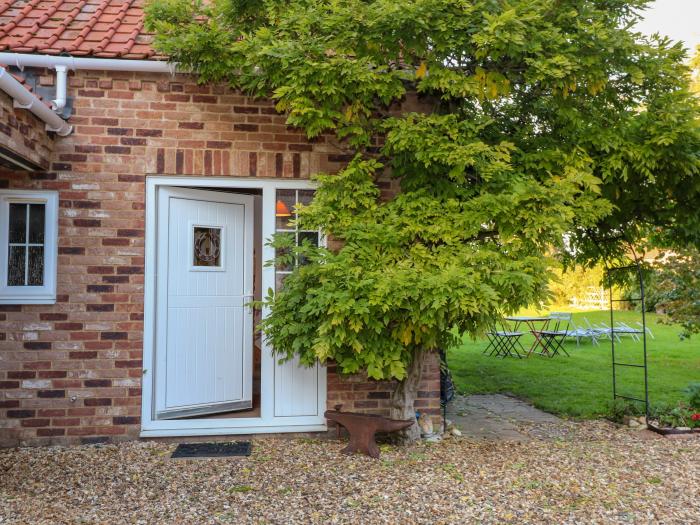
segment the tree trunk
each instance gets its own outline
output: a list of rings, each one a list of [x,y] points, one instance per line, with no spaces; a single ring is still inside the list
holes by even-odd
[[[414,424],[405,430],[397,433],[397,441],[402,444],[409,444],[415,442],[420,439],[420,430],[415,417],[415,413],[414,402],[417,396],[419,384],[421,379],[423,366],[428,352],[423,349],[415,353],[413,360],[408,368],[406,378],[398,383],[392,394],[391,398],[390,417],[393,419],[413,419]]]

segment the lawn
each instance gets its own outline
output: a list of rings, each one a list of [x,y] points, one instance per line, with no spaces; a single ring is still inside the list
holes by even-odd
[[[530,401],[538,408],[561,415],[578,418],[591,418],[606,414],[612,396],[611,343],[602,339],[598,346],[586,341],[577,347],[575,341],[566,344],[570,357],[560,356],[549,358],[533,354],[530,358],[524,359],[490,357],[482,354],[487,341],[465,338],[463,344],[449,352],[448,361],[457,389],[462,393],[510,393]],[[700,381],[700,338],[696,337],[683,341],[678,338],[679,328],[658,324],[655,314],[648,314],[647,323],[655,338],[648,338],[649,397],[652,405],[678,402],[684,398],[683,389],[692,381]],[[625,368],[618,375],[618,393],[643,398],[643,369]],[[615,344],[619,362],[642,363],[642,344],[626,339],[622,345]],[[602,321],[609,324],[609,311],[574,313],[574,324],[585,326],[583,319],[587,318],[594,324]],[[631,325],[641,320],[641,314],[634,312],[615,312],[615,319]],[[532,339],[530,335],[523,337],[523,344],[527,349]]]

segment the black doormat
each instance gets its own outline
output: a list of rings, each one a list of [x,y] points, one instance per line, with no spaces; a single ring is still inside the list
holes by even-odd
[[[251,453],[251,443],[248,441],[238,441],[236,442],[221,442],[179,444],[171,456],[171,458],[198,458],[216,457],[249,456]]]

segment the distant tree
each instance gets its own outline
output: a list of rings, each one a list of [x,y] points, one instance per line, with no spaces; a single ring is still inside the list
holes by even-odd
[[[555,279],[550,283],[549,287],[553,297],[551,304],[552,308],[558,308],[565,307],[573,303],[574,299],[581,305],[585,304],[585,300],[589,294],[602,290],[605,269],[603,264],[598,264],[592,268],[588,268],[580,266],[573,268],[569,268],[564,272],[557,267],[554,271]],[[607,293],[605,290],[603,298],[607,300]]]
[[[588,262],[600,257],[600,244],[610,253],[623,253],[622,245],[655,230],[680,243],[700,240],[700,178],[698,106],[688,92],[688,72],[682,48],[665,39],[631,32],[645,0],[266,0],[214,0],[210,1],[154,0],[148,6],[148,27],[156,31],[156,47],[206,82],[223,81],[254,95],[272,97],[290,125],[303,129],[310,138],[331,134],[354,159],[337,175],[318,174],[316,199],[299,214],[304,227],[320,228],[339,242],[336,250],[301,247],[306,262],[285,280],[284,289],[264,300],[271,312],[261,326],[281,357],[299,356],[304,364],[334,359],[343,373],[366,372],[371,378],[398,380],[391,402],[393,417],[414,418],[413,404],[425,356],[467,334],[478,335],[498,316],[546,299],[550,247],[561,248],[567,231],[572,255]],[[379,178],[398,177],[403,192],[387,202],[380,201]],[[417,94],[422,109],[401,107],[411,94]],[[410,441],[418,436],[415,424],[405,436]]]
[[[655,265],[651,285],[651,290],[656,300],[656,307],[663,315],[660,320],[668,323],[679,324],[683,329],[680,335],[683,339],[700,332],[700,253],[695,247],[669,254]]]
[[[662,253],[653,266],[651,270],[647,297],[651,296],[656,304],[655,308],[663,313],[660,321],[672,324],[677,324],[682,327],[681,338],[686,338],[694,334],[700,333],[700,252],[697,246],[692,244],[685,246],[677,246],[671,253]],[[700,46],[697,46],[695,54],[690,63],[692,70],[691,90],[700,98]]]
[[[691,85],[691,90],[696,93],[700,95],[700,44],[696,48],[695,54],[691,60],[691,67],[693,71]]]

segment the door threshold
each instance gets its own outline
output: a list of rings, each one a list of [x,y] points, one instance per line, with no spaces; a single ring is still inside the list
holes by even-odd
[[[275,425],[208,428],[150,429],[142,429],[139,437],[146,438],[171,437],[214,436],[224,436],[228,435],[233,436],[248,435],[271,434],[303,433],[312,432],[327,432],[328,428],[327,424],[293,425],[280,425]]]

